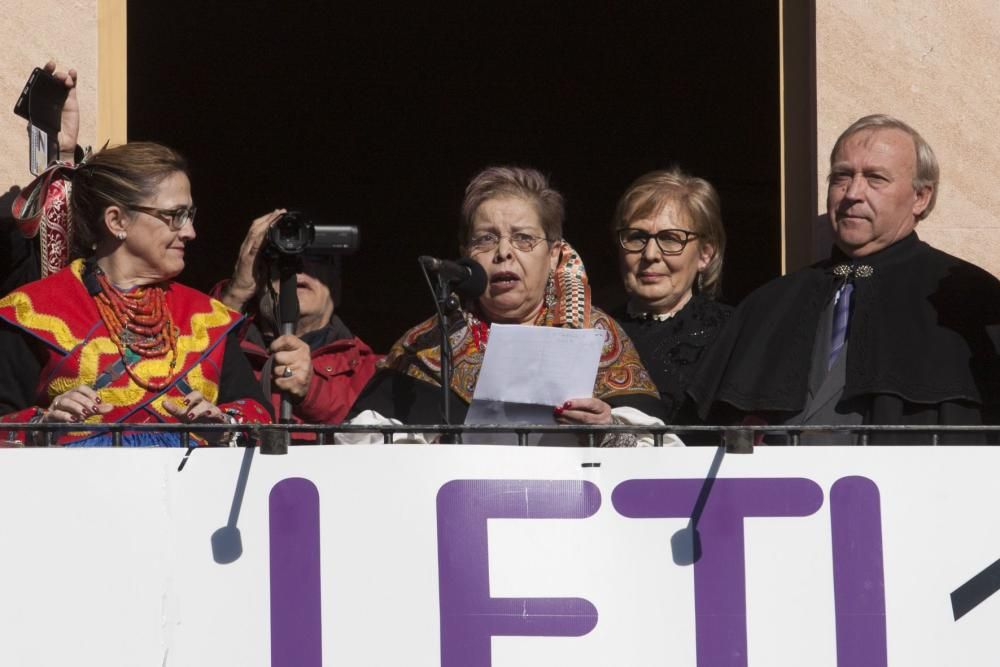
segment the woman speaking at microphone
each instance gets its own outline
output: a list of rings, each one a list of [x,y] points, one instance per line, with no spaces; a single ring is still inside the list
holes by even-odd
[[[461,254],[482,266],[488,281],[483,295],[467,300],[450,321],[453,375],[451,382],[453,423],[463,422],[477,383],[492,323],[575,328],[598,328],[607,332],[592,396],[578,397],[552,409],[557,423],[580,425],[634,424],[645,425],[660,423],[654,416],[660,408],[657,391],[629,339],[610,316],[591,306],[589,289],[580,256],[562,240],[564,209],[562,196],[549,185],[544,175],[532,169],[493,166],[476,175],[466,188],[459,233]],[[406,424],[436,424],[441,422],[441,368],[439,327],[434,317],[410,329],[396,342],[352,409],[356,423],[379,423],[388,418]],[[625,446],[638,444],[633,434],[612,434],[604,439],[603,446]]]

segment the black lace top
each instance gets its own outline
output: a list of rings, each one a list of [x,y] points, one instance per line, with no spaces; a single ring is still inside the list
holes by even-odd
[[[644,364],[658,389],[666,412],[671,418],[670,423],[689,424],[698,422],[693,408],[686,396],[687,387],[696,372],[705,352],[733,311],[732,307],[695,295],[679,312],[669,319],[658,320],[648,316],[631,314],[623,307],[613,315],[634,343]]]

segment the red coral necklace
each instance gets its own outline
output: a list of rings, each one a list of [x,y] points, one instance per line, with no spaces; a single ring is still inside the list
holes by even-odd
[[[118,290],[99,268],[96,272],[101,291],[94,296],[98,310],[111,337],[121,353],[127,373],[137,384],[150,391],[158,391],[167,386],[173,375],[177,360],[177,339],[180,332],[174,325],[163,288],[159,285],[139,287],[126,292]],[[160,382],[138,376],[134,370],[134,365],[142,359],[156,358],[169,355],[169,374]]]

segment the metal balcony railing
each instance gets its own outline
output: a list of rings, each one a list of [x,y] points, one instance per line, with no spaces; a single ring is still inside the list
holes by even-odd
[[[599,445],[604,435],[615,433],[638,433],[651,435],[655,447],[663,446],[664,436],[696,437],[699,444],[724,446],[730,452],[752,452],[755,444],[802,445],[805,438],[834,434],[848,434],[854,437],[853,445],[868,446],[873,437],[891,434],[920,438],[911,444],[941,445],[943,438],[968,438],[978,444],[1000,443],[1000,426],[826,425],[771,426],[684,426],[670,425],[655,427],[624,425],[578,426],[552,425],[483,425],[257,424],[240,425],[237,429],[227,424],[204,424],[194,429],[188,424],[60,424],[11,423],[0,426],[0,433],[24,430],[38,435],[26,446],[44,446],[54,444],[60,433],[86,431],[95,435],[110,434],[112,447],[121,447],[124,432],[157,432],[180,433],[182,447],[196,446],[191,433],[236,432],[243,434],[240,445],[286,441],[302,434],[309,434],[316,439],[294,440],[296,445],[333,445],[337,434],[377,434],[385,444],[392,444],[398,435],[418,433],[440,435],[443,441],[462,442],[465,436],[479,434],[514,434],[518,446],[528,446],[531,435],[569,434],[578,436],[581,445],[594,447]]]

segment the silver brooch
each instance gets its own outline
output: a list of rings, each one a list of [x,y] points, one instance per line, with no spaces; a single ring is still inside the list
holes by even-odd
[[[837,264],[832,270],[833,274],[842,278],[846,278],[852,275],[857,278],[866,278],[871,277],[874,273],[874,267],[864,264],[852,265],[854,264]]]
[[[874,268],[869,265],[860,264],[862,265],[856,265],[854,271],[855,276],[861,278],[867,278],[872,276],[874,272]]]

